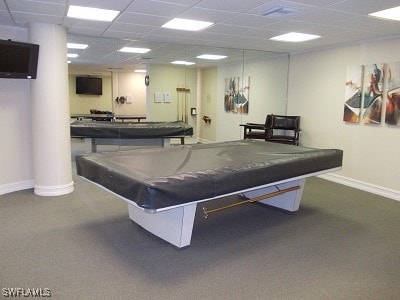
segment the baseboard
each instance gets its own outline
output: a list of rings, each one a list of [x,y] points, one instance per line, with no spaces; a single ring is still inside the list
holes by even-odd
[[[202,144],[206,144],[215,143],[213,141],[200,138],[198,138],[198,142]]]
[[[28,189],[30,189],[34,187],[34,180],[25,180],[27,181],[18,182],[2,185],[0,185],[0,195],[1,195],[17,191]]]
[[[319,177],[331,181],[348,186],[361,190],[375,194],[381,196],[395,200],[400,201],[400,191],[398,191],[379,186],[364,182],[346,177],[335,174],[323,174],[318,176]]]

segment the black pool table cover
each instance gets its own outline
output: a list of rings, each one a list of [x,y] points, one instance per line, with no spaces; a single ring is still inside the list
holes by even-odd
[[[143,148],[125,151],[98,153],[76,157],[77,174],[90,180],[123,197],[136,203],[139,207],[152,210],[173,206],[232,193],[303,175],[341,167],[343,152],[337,149],[317,149],[252,140],[242,140],[207,144],[185,145],[162,148]]]
[[[179,121],[171,122],[118,122],[96,121],[89,122],[87,121],[75,121],[70,124],[70,131],[71,137],[110,138],[130,139],[149,138],[167,137],[180,136],[189,136],[193,135],[193,127],[184,123]]]

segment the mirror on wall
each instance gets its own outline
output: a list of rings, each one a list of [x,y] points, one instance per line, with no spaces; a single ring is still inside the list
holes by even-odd
[[[78,54],[77,58],[72,58],[69,65],[71,109],[71,113],[88,113],[91,108],[110,110],[116,114],[127,115],[145,115],[148,121],[183,121],[193,126],[197,135],[207,140],[217,140],[225,138],[239,138],[239,124],[245,122],[263,122],[267,113],[284,114],[286,110],[287,82],[289,58],[287,54],[281,53],[171,43],[103,38],[69,35],[68,42],[88,45],[87,49],[68,49],[68,52]],[[83,97],[76,95],[73,89],[74,80],[77,75],[95,76],[103,78],[103,97]],[[231,136],[223,137],[226,125],[234,129]],[[147,75],[148,86],[144,83]],[[218,119],[224,122],[214,122]],[[121,102],[115,100],[123,98]]]

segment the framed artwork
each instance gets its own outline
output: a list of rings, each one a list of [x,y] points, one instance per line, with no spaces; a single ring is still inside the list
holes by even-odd
[[[364,96],[363,101],[363,123],[368,124],[380,124],[382,111],[383,94],[385,78],[387,74],[385,71],[385,64],[372,64],[364,66],[364,73],[363,92]]]
[[[389,125],[395,125],[400,126],[400,62],[396,62],[394,63],[387,63],[387,72],[388,76],[387,81],[386,104],[385,123]]]
[[[248,114],[249,106],[249,97],[250,81],[250,77],[244,78],[242,82],[240,77],[231,77],[225,79],[224,100],[224,107],[226,112],[238,113],[243,114]]]
[[[360,122],[361,110],[362,98],[362,94],[363,74],[364,66],[360,65],[356,65],[347,67],[345,87],[345,99],[344,108],[343,121],[351,123],[356,123]]]

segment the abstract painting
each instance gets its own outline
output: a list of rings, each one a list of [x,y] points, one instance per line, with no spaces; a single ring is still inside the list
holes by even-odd
[[[400,62],[393,63],[388,63],[387,68],[388,78],[387,83],[386,104],[385,123],[389,125],[400,125]]]
[[[240,77],[231,77],[225,79],[224,102],[225,111],[228,112],[244,114],[248,114],[249,106],[249,97],[250,81],[250,77],[246,77],[242,82]]]
[[[345,86],[345,97],[344,110],[343,121],[351,123],[357,123],[360,121],[361,109],[362,92],[363,74],[363,66],[358,65],[347,67],[346,79]]]
[[[363,92],[364,96],[363,103],[363,123],[368,124],[380,124],[381,120],[382,106],[384,85],[386,73],[386,64],[371,64],[364,67],[364,73]]]

